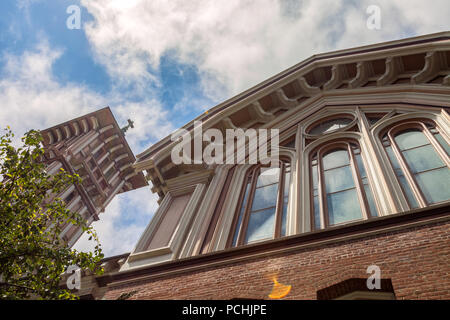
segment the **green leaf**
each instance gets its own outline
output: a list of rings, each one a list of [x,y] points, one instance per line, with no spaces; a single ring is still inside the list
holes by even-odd
[[[39,156],[43,154],[41,143],[43,139],[39,131],[29,130],[22,139],[23,146],[15,147],[9,138],[14,136],[8,126],[6,130],[0,138],[0,201],[0,272],[1,276],[0,297],[6,299],[28,299],[32,297],[40,299],[77,299],[77,297],[60,286],[61,276],[69,265],[75,263],[81,268],[101,275],[102,270],[99,266],[100,261],[103,257],[98,239],[91,227],[86,228],[86,223],[78,213],[71,212],[66,209],[64,202],[57,198],[50,203],[45,203],[46,198],[49,191],[58,194],[67,188],[70,184],[79,182],[76,177],[63,170],[52,176],[48,176],[45,170],[45,165],[39,162]],[[94,253],[79,252],[64,246],[60,236],[61,231],[67,221],[92,233],[89,239],[95,241],[97,245]]]

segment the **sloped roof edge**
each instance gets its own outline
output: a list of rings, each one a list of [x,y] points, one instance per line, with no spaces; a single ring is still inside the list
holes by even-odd
[[[225,101],[208,110],[208,112],[200,115],[180,128],[192,130],[194,125],[194,121],[203,121],[212,117],[221,111],[258,92],[263,89],[279,81],[289,75],[300,70],[313,63],[322,60],[340,57],[344,57],[350,55],[361,54],[386,50],[390,49],[440,41],[450,40],[450,31],[436,33],[379,43],[340,50],[323,53],[314,55],[281,72]],[[138,162],[148,158],[172,142],[169,135],[151,146],[136,156]]]

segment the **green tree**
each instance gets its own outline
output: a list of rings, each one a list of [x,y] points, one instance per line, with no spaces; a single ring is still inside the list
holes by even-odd
[[[60,283],[62,275],[70,265],[76,265],[83,270],[89,270],[97,274],[101,274],[102,270],[99,263],[103,256],[94,228],[88,227],[80,215],[66,209],[64,201],[58,198],[48,203],[49,193],[58,194],[73,183],[80,183],[80,178],[61,169],[57,174],[49,175],[45,170],[45,165],[39,161],[44,152],[41,142],[42,138],[39,131],[32,130],[26,133],[22,140],[22,146],[15,147],[12,141],[14,135],[8,126],[4,134],[0,136],[0,276],[0,299],[76,299],[77,297],[68,290],[61,287]],[[90,235],[89,240],[96,241],[95,252],[81,252],[69,248],[60,236],[61,231],[68,223],[79,226]]]

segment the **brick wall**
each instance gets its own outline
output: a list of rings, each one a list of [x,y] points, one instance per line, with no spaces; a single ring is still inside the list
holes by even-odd
[[[397,299],[450,299],[450,222],[442,222],[333,244],[324,245],[267,258],[260,258],[176,275],[159,277],[146,282],[138,281],[124,285],[111,284],[104,299],[116,299],[120,294],[138,290],[130,299],[227,299],[238,298],[267,299],[273,285],[272,278],[276,274],[280,283],[292,285],[292,289],[286,299],[316,299],[316,291],[351,278],[367,278],[366,268],[373,264],[380,266],[382,279],[391,278]]]

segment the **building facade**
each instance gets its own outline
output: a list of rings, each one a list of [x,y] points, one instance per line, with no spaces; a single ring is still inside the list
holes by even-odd
[[[179,142],[167,137],[138,155],[134,167],[137,172],[145,171],[153,191],[159,195],[160,206],[131,253],[105,260],[105,275],[89,279],[89,289],[82,294],[97,298],[116,299],[125,295],[131,299],[267,299],[277,282],[290,286],[286,299],[329,299],[348,298],[401,299],[450,299],[450,293],[450,168],[450,31],[419,37],[316,55],[213,108],[194,120],[201,121],[203,130],[214,129],[225,136],[228,129],[279,129],[279,161],[272,168],[261,164],[209,164],[198,162],[175,164],[172,160],[173,151]],[[365,285],[372,269],[377,271],[382,285],[373,291]],[[189,134],[188,146],[194,148],[196,134],[193,121],[183,127]],[[233,148],[234,153],[252,150],[247,143],[246,148]],[[199,144],[205,150],[209,143]]]
[[[148,185],[142,173],[138,173],[132,168],[135,158],[109,107],[94,112],[41,131],[45,153],[42,160],[46,162],[46,169],[49,174],[53,174],[62,169],[72,174],[77,174],[82,178],[82,183],[71,185],[59,194],[53,194],[48,198],[48,202],[58,197],[65,201],[69,210],[77,212],[90,224],[99,219],[100,214],[117,194],[139,188]],[[69,224],[62,231],[61,235],[69,246],[73,246],[82,234],[82,229]]]

